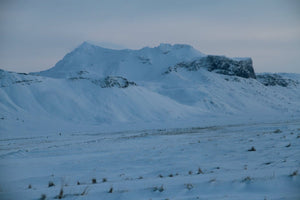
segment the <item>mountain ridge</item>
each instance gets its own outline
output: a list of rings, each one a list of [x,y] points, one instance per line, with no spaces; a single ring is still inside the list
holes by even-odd
[[[11,72],[0,70],[0,130],[7,132],[18,132],[21,126],[27,129],[38,129],[38,124],[49,124],[53,123],[68,124],[69,129],[76,124],[105,125],[114,124],[118,127],[125,124],[143,124],[156,123],[162,126],[170,126],[174,123],[185,123],[211,121],[239,118],[259,118],[263,116],[270,118],[282,116],[284,118],[300,118],[300,75],[294,74],[260,74],[256,77],[252,64],[251,58],[231,58],[207,55],[195,50],[190,45],[173,45],[165,44],[152,48],[147,47],[139,50],[113,50],[95,46],[88,43],[84,43],[68,54],[52,68],[45,71],[27,74]],[[64,125],[56,127],[46,127],[57,130]],[[19,129],[15,124],[19,124]]]
[[[130,76],[127,78],[133,78],[132,74],[136,75],[136,73],[140,72],[139,80],[145,80],[150,74],[152,79],[158,77],[159,74],[163,72],[163,66],[169,66],[177,63],[175,61],[188,61],[196,57],[200,57],[205,55],[190,46],[177,44],[176,45],[162,44],[153,48],[145,47],[138,50],[131,50],[127,49],[121,50],[116,50],[104,48],[84,42],[68,54],[53,67],[47,70],[35,73],[39,75],[60,78],[64,78],[75,75],[71,73],[82,71],[88,71],[95,76],[102,77],[110,75],[119,76]]]

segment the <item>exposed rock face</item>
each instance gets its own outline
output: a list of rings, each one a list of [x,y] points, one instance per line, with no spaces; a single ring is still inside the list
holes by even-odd
[[[224,56],[218,56],[208,55],[208,56],[197,59],[191,62],[183,62],[179,63],[172,67],[169,67],[167,72],[165,73],[168,73],[172,71],[177,71],[178,68],[184,68],[188,70],[189,71],[196,71],[200,69],[201,68],[206,68],[207,70],[226,75],[243,77],[244,78],[256,78],[252,63],[252,59],[250,58],[243,59],[239,60],[235,59],[231,59]]]
[[[136,85],[136,83],[129,81],[125,78],[118,76],[107,76],[104,80],[101,86],[103,88],[108,88],[115,87],[122,88],[126,88],[131,85]]]
[[[119,76],[108,76],[104,78],[96,79],[85,77],[80,76],[76,77],[72,77],[68,79],[73,81],[80,80],[88,80],[92,82],[92,83],[97,85],[101,87],[102,88],[110,88],[114,87],[121,88],[126,88],[130,86],[134,86],[137,84],[134,82],[130,81],[127,79],[123,77]]]
[[[281,76],[277,74],[264,74],[262,75],[257,75],[257,80],[266,86],[274,86],[278,85],[279,86],[286,87],[290,85],[294,85],[299,84],[299,83],[295,81],[290,79],[286,79]]]

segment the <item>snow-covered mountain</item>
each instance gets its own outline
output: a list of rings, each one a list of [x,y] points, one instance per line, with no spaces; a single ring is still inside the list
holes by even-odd
[[[139,50],[118,50],[106,49],[85,42],[68,54],[52,68],[46,71],[24,74],[0,70],[0,132],[17,132],[21,129],[36,130],[46,127],[50,130],[71,129],[77,130],[78,126],[117,127],[155,123],[161,126],[176,126],[177,123],[192,124],[212,122],[217,119],[222,120],[234,119],[255,120],[262,118],[274,118],[291,119],[300,117],[300,74],[255,74],[251,58],[228,58],[224,56],[205,55],[188,45],[178,45],[162,44],[157,47],[151,48],[147,47]]]
[[[48,70],[38,73],[39,75],[58,78],[69,78],[80,74],[86,77],[99,77],[121,75],[130,79],[145,81],[146,80],[160,79],[160,76],[167,67],[174,65],[179,62],[185,61],[189,61],[195,58],[205,56],[203,54],[192,47],[188,45],[176,45],[162,44],[158,47],[152,48],[147,47],[140,50],[117,50],[107,49],[84,42],[84,43],[67,55],[52,68]]]

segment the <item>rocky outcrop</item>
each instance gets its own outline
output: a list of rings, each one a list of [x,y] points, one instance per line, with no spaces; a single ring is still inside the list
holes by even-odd
[[[182,68],[183,68],[189,71],[196,71],[200,69],[200,68],[204,68],[208,70],[209,71],[215,72],[221,74],[233,76],[237,76],[245,78],[254,78],[255,80],[256,76],[253,67],[251,58],[239,59],[231,59],[224,56],[218,56],[208,55],[208,56],[196,59],[196,60],[189,62],[183,62],[179,63],[172,67],[169,67],[167,72],[164,73],[169,73],[172,71],[177,71],[177,69]]]
[[[107,76],[103,81],[101,85],[102,88],[109,88],[114,87],[123,88],[127,88],[129,86],[134,86],[137,84],[131,81],[128,81],[127,79],[120,76]]]
[[[295,85],[299,84],[299,83],[291,79],[288,79],[281,76],[277,74],[264,74],[260,75],[257,75],[257,80],[263,84],[263,85],[268,86],[279,86],[286,87],[290,85]]]
[[[130,86],[134,86],[137,84],[134,82],[130,81],[127,79],[123,77],[119,76],[108,76],[104,78],[96,79],[87,77],[79,76],[75,76],[77,77],[72,77],[68,79],[73,81],[80,80],[87,80],[101,87],[102,88],[111,88],[115,87],[120,88],[126,88]]]

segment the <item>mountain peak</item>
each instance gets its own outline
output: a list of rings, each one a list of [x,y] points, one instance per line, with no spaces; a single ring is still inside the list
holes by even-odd
[[[168,49],[168,50],[172,48],[172,45],[168,43],[160,43],[160,45],[156,47],[162,50],[164,50]]]
[[[85,50],[92,48],[96,47],[96,46],[86,41],[85,41],[79,45],[76,49],[87,49]]]
[[[167,43],[160,43],[160,45],[156,47],[164,51],[168,50],[169,52],[169,50],[180,49],[194,49],[191,45],[183,44],[174,44],[174,45]]]

